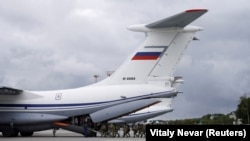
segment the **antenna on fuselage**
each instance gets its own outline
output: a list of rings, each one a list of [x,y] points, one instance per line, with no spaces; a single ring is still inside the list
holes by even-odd
[[[113,71],[108,71],[106,72],[108,77],[109,77],[115,72]]]
[[[95,78],[95,83],[96,83],[99,76],[100,75],[96,75],[92,76]]]

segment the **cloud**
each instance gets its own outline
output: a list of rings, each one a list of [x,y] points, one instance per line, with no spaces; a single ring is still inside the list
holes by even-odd
[[[156,2],[152,0],[126,1],[105,0],[91,1],[62,0],[58,1],[16,1],[14,2],[0,1],[0,66],[0,85],[15,87],[20,89],[37,90],[48,90],[78,87],[93,83],[94,81],[93,75],[98,74],[101,80],[106,77],[106,71],[111,71],[116,70],[119,66],[127,57],[144,39],[144,34],[131,32],[126,29],[127,26],[140,23],[149,23],[159,19],[164,18],[191,8],[206,8],[210,11],[192,24],[206,28],[196,35],[202,40],[190,44],[176,70],[175,74],[183,76],[185,81],[181,88],[184,93],[176,97],[173,104],[175,111],[167,114],[165,118],[177,118],[196,117],[208,113],[225,113],[235,110],[239,97],[249,90],[250,78],[249,80],[250,70],[249,64],[250,40],[249,42],[250,33],[247,28],[250,22],[249,12],[250,8],[247,0],[221,2],[215,1],[202,1],[198,0],[188,1],[170,1],[160,0]]]

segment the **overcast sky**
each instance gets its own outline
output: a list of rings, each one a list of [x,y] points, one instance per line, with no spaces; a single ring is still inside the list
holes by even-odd
[[[0,86],[8,86],[28,90],[48,90],[72,88],[88,85],[94,82],[93,75],[97,74],[101,76],[98,80],[106,78],[106,71],[111,71],[116,70],[119,66],[128,56],[144,39],[144,34],[127,31],[126,27],[135,24],[150,23],[192,8],[204,8],[209,10],[207,13],[191,24],[202,27],[206,29],[196,34],[200,41],[191,42],[176,70],[175,75],[182,76],[185,82],[181,87],[183,94],[179,94],[174,100],[174,112],[165,115],[165,118],[172,119],[177,119],[199,117],[205,114],[222,113],[228,113],[236,109],[239,101],[239,97],[246,93],[250,93],[250,32],[249,28],[250,22],[250,6],[248,0],[229,0],[225,1],[211,0],[182,0],[182,1],[170,0],[90,0],[92,1],[79,0],[0,0]]]

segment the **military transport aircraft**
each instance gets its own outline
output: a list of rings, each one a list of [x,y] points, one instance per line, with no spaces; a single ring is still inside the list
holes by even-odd
[[[124,123],[142,121],[172,111],[171,106],[162,106],[162,108],[155,110],[149,108],[156,105],[169,98],[169,103],[179,92],[176,86],[183,81],[178,77],[173,77],[173,73],[185,50],[189,43],[196,38],[195,33],[202,30],[202,28],[188,25],[208,11],[205,9],[191,9],[161,20],[148,24],[135,25],[127,27],[130,31],[144,32],[146,36],[145,40],[111,76],[97,83],[87,86],[72,89],[68,89],[48,91],[31,91],[18,89],[4,86],[0,88],[0,131],[4,137],[9,137],[18,136],[19,132],[23,136],[32,136],[33,132],[51,129],[58,127],[69,126],[68,120],[76,117],[83,120],[85,118],[89,119],[93,123],[111,122],[116,123]],[[149,107],[148,111],[143,110]]]

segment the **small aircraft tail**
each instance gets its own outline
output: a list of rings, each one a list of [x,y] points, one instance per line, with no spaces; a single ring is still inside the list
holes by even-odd
[[[208,11],[205,9],[194,9],[192,10],[188,10],[181,13],[158,21],[148,24],[140,25],[136,25],[128,27],[129,30],[139,32],[144,32],[146,36],[145,40],[128,58],[111,76],[104,80],[96,84],[98,85],[121,84],[132,84],[153,83],[158,85],[158,82],[164,82],[174,78],[172,77],[176,66],[180,60],[186,48],[191,41],[195,39],[195,33],[203,29],[202,28],[193,26],[187,26],[192,22],[198,18],[202,15]]]

